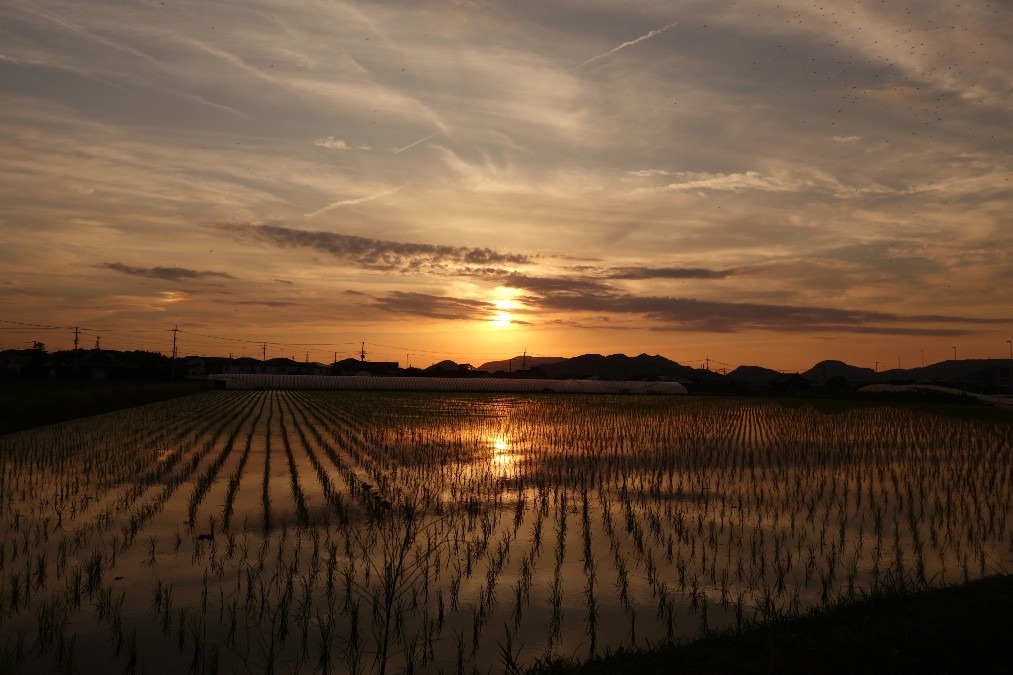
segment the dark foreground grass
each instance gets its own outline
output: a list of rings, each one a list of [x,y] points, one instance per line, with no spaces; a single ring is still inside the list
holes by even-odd
[[[788,407],[811,407],[825,414],[839,414],[867,408],[896,407],[909,409],[951,418],[978,421],[990,421],[1007,422],[1013,419],[1010,408],[986,404],[971,396],[964,397],[942,394],[913,392],[909,393],[897,393],[889,392],[868,394],[819,394],[815,393],[790,397],[783,396],[766,398],[767,401]]]
[[[561,660],[538,664],[527,672],[531,675],[558,675],[692,673],[1013,673],[1013,575],[1000,575],[958,586],[931,590],[890,592],[843,603],[830,609],[756,625],[740,632],[716,633],[685,645],[664,645],[652,650],[623,651],[588,662],[577,664]]]
[[[0,378],[0,434],[146,404],[203,391],[204,383],[136,380],[86,380],[14,378]]]

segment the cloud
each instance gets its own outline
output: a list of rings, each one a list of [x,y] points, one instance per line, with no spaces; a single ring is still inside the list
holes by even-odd
[[[969,330],[953,328],[953,324],[983,325],[1004,323],[1009,319],[985,319],[947,315],[911,315],[820,307],[710,301],[685,298],[638,296],[622,294],[577,295],[573,294],[550,294],[545,296],[523,298],[527,304],[551,311],[635,314],[664,325],[651,327],[656,330],[671,329],[717,332],[738,332],[748,330],[760,330],[780,332],[834,332],[903,335],[929,335],[948,336],[966,334]],[[947,324],[946,327],[930,326],[911,326],[911,324]]]
[[[600,281],[585,277],[563,277],[531,276],[519,273],[511,273],[500,278],[500,283],[504,286],[527,291],[541,295],[595,297],[613,292],[612,287]]]
[[[304,306],[301,303],[286,301],[258,300],[253,300],[239,301],[223,299],[213,300],[218,303],[231,305],[244,306],[265,306],[273,308],[278,308]]]
[[[345,140],[338,139],[333,136],[329,136],[317,139],[313,141],[314,146],[337,150],[346,150],[350,148],[349,144]]]
[[[724,174],[716,173],[681,172],[674,174],[678,180],[665,186],[670,190],[699,190],[740,191],[749,190],[779,192],[789,192],[812,186],[811,182],[792,178],[785,176],[765,176],[755,171]]]
[[[704,268],[656,267],[624,267],[610,270],[607,274],[607,278],[630,280],[665,279],[723,279],[733,275],[733,270],[716,270]]]
[[[414,292],[394,291],[384,297],[374,299],[374,306],[392,313],[413,315],[446,320],[486,320],[498,310],[495,304],[479,300],[465,299]]]
[[[694,279],[722,279],[732,275],[731,271],[712,270],[703,268],[655,267],[625,267],[608,269],[603,271],[593,267],[581,267],[568,268],[570,273],[564,276],[535,276],[517,272],[505,272],[501,270],[482,270],[474,276],[496,279],[503,286],[527,291],[540,295],[611,297],[616,295],[617,289],[605,280]]]
[[[366,145],[353,145],[344,140],[331,136],[327,136],[313,140],[313,145],[324,148],[341,151],[348,150],[371,150],[370,146]]]
[[[524,255],[500,252],[489,248],[480,248],[387,241],[337,233],[301,230],[277,225],[230,223],[222,223],[209,226],[244,242],[253,241],[285,248],[308,248],[329,254],[344,262],[368,269],[410,271],[446,263],[463,265],[526,264],[530,259]]]
[[[200,271],[177,267],[140,267],[130,266],[119,262],[107,263],[96,264],[97,268],[110,270],[129,275],[173,281],[182,281],[204,279],[236,279],[233,275],[224,272],[208,271]]]

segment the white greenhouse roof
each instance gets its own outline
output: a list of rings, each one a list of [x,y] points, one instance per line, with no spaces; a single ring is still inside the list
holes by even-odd
[[[550,392],[563,393],[587,393],[674,394],[688,394],[686,387],[676,382],[527,379],[492,378],[389,377],[375,376],[333,376],[258,374],[217,374],[208,376],[209,383],[222,381],[227,389],[326,389],[337,390],[483,392],[524,393]]]

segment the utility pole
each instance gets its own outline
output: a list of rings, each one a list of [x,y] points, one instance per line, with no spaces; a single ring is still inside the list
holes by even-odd
[[[1010,346],[1010,371],[1009,390],[1011,395],[1013,395],[1013,340],[1008,340],[1006,341]]]
[[[337,357],[337,353],[336,350],[333,354],[333,356],[332,363],[336,363],[337,360],[336,355]]]
[[[526,347],[523,353],[522,367],[522,370],[526,370]]]
[[[953,349],[954,357],[953,359],[954,363],[953,373],[954,377],[954,388],[958,390],[958,376],[957,367],[958,369],[957,362],[957,349],[955,345],[951,348]]]
[[[360,360],[364,362],[366,359],[366,354],[364,346],[364,340],[361,344],[360,356]]]
[[[173,337],[172,350],[171,373],[171,381],[175,381],[175,375],[177,352],[177,334],[179,330],[177,325],[172,329]]]
[[[705,359],[705,370],[709,371],[709,356],[706,356]]]
[[[101,336],[96,336],[95,349],[95,350],[99,350],[100,348],[100,344]]]
[[[263,343],[262,344],[262,361],[266,362],[266,353],[267,343],[265,342]]]
[[[74,351],[76,352],[78,349],[80,332],[79,327],[74,327]]]

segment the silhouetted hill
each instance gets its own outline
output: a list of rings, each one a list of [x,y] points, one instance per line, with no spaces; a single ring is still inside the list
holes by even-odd
[[[474,369],[470,364],[459,364],[451,360],[444,360],[425,368],[422,372],[428,376],[440,376],[444,377],[453,376],[463,376],[470,375]]]
[[[659,355],[651,356],[644,354],[634,357],[630,357],[623,354],[615,354],[608,356],[597,354],[586,354],[581,356],[542,366],[542,368],[549,377],[565,378],[580,378],[597,377],[616,380],[665,377],[672,378],[691,376],[694,372],[693,368],[681,365]]]
[[[801,374],[820,385],[833,378],[842,377],[851,382],[868,382],[877,381],[875,369],[855,366],[836,360],[825,360],[818,363],[810,369]]]
[[[728,373],[727,377],[734,382],[752,385],[766,385],[782,374],[778,371],[758,366],[740,366]]]
[[[973,385],[984,387],[994,387],[1000,378],[1004,383],[1009,379],[1010,359],[967,359],[954,361],[950,360],[911,369],[888,369],[877,372],[874,368],[857,367],[837,360],[822,361],[802,374],[819,384],[835,377],[843,377],[852,383],[934,383],[949,384],[957,382],[958,386]]]
[[[510,372],[517,371],[527,368],[532,368],[544,365],[556,363],[567,360],[565,357],[540,357],[519,355],[511,359],[487,362],[479,366],[477,370],[493,373],[500,371]]]

